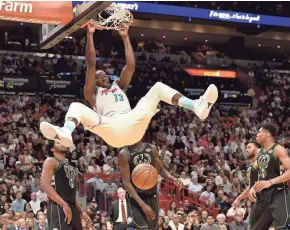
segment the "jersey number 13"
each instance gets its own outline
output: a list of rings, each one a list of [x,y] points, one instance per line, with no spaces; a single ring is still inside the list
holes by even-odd
[[[125,100],[124,99],[124,98],[122,94],[114,94],[115,103],[116,102]]]

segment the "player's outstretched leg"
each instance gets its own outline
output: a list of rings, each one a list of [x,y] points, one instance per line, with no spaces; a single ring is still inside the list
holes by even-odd
[[[46,139],[52,140],[59,141],[61,145],[66,146],[64,147],[69,147],[73,144],[72,139],[71,133],[72,133],[76,126],[78,126],[80,122],[86,127],[92,128],[100,123],[101,119],[99,114],[83,104],[76,102],[71,103],[65,119],[65,123],[63,127],[59,127],[51,124],[47,122],[40,122],[40,130]]]
[[[152,106],[156,108],[159,102],[162,101],[169,103],[167,104],[177,105],[192,111],[202,120],[206,119],[208,116],[211,108],[216,101],[218,97],[218,91],[217,87],[213,84],[210,85],[205,92],[199,99],[195,100],[190,99],[184,96],[177,91],[166,85],[158,81],[148,92],[145,97],[150,101]]]

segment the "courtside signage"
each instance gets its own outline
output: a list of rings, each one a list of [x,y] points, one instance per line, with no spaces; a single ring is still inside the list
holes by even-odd
[[[47,24],[64,25],[71,21],[73,17],[72,6],[70,2],[64,1],[57,1],[53,2],[45,1],[0,1],[0,20],[18,21],[30,23]]]
[[[236,73],[235,71],[221,70],[203,69],[185,68],[184,70],[189,74],[192,76],[207,77],[227,78],[236,78]]]
[[[148,3],[142,2],[121,2],[114,2],[113,5],[122,6],[128,9],[133,12],[137,12],[153,14],[159,14],[164,15],[185,17],[192,18],[196,18],[212,20],[229,21],[227,22],[245,23],[267,25],[277,26],[290,27],[290,18],[264,15],[238,12],[224,11],[218,10],[202,9],[169,5]],[[81,1],[73,2],[73,5],[80,4],[83,2]]]

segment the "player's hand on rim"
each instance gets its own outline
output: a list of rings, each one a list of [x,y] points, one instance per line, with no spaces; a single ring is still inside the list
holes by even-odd
[[[89,22],[87,24],[87,31],[90,33],[94,33],[96,29],[96,27],[93,23]]]
[[[62,206],[65,216],[65,217],[64,221],[68,223],[69,224],[71,223],[72,217],[72,213],[71,209],[67,203],[66,203]]]
[[[126,36],[128,36],[128,29],[130,28],[124,27],[125,28],[118,31],[118,32],[121,37]]]
[[[262,191],[264,189],[268,188],[272,186],[272,184],[270,180],[266,180],[268,181],[258,181],[255,186],[255,191],[258,192]]]
[[[148,220],[153,219],[151,220],[155,219],[155,214],[153,210],[152,211],[151,207],[144,203],[141,207],[142,210],[146,216]]]

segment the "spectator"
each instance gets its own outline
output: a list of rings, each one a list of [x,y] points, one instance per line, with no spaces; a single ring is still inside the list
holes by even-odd
[[[186,221],[184,226],[185,228],[183,229],[188,230],[199,230],[197,216],[197,214],[193,212],[191,214],[190,212],[188,216],[187,217],[187,221]]]
[[[211,186],[207,186],[206,189],[206,191],[202,192],[200,196],[200,201],[202,201],[209,205],[213,204],[215,201],[215,196],[213,192],[211,192],[212,188]]]
[[[113,160],[111,156],[108,156],[105,161],[107,162],[103,165],[103,170],[104,174],[109,175],[110,173],[114,173]]]
[[[202,189],[203,191],[203,187],[202,185],[198,183],[198,178],[197,176],[193,176],[192,181],[189,185],[188,190],[193,193],[201,193]]]
[[[92,184],[94,186],[94,190],[102,191],[102,187],[104,183],[105,182],[101,179],[99,179],[100,173],[100,171],[99,173],[98,171],[93,174],[96,176],[86,181],[86,184]]]
[[[214,224],[214,219],[212,215],[210,213],[207,218],[207,222],[201,226],[201,230],[219,230],[219,229],[218,225]]]
[[[96,158],[91,158],[90,161],[90,165],[88,167],[88,172],[92,174],[98,173],[102,172],[101,171],[100,167],[96,164],[95,159]]]
[[[184,225],[180,223],[180,218],[178,214],[174,214],[171,221],[169,222],[168,227],[169,230],[184,230]]]
[[[235,208],[231,207],[228,211],[227,213],[227,217],[235,217],[237,212],[242,212],[243,214],[244,215],[246,211],[245,209],[241,207],[239,208]]]
[[[201,214],[201,218],[200,223],[201,225],[207,223],[207,219],[209,214],[206,210],[203,210]]]
[[[176,202],[172,201],[168,209],[167,215],[170,217],[172,217],[177,211],[177,207]]]
[[[188,214],[192,212],[194,210],[196,210],[196,207],[191,206],[189,200],[185,199],[184,202],[184,204],[183,209],[186,214]]]
[[[14,192],[16,195],[18,191],[19,192],[24,193],[25,191],[25,189],[22,185],[21,187],[21,183],[19,179],[17,177],[15,180],[15,185],[13,187]]]
[[[35,192],[31,193],[31,201],[29,203],[31,207],[31,210],[32,208],[34,214],[36,214],[40,209],[40,200],[37,200],[37,196]]]
[[[233,221],[230,225],[230,229],[233,230],[247,230],[248,228],[248,224],[243,221],[244,215],[244,213],[240,211],[237,211],[235,214],[235,218],[234,223]]]
[[[224,230],[230,230],[230,227],[225,223],[226,217],[224,214],[218,214],[216,218],[218,227],[220,228],[218,229],[225,228]]]
[[[183,171],[181,174],[180,179],[183,185],[187,187],[191,184],[191,183],[190,179],[186,173],[186,172]]]
[[[24,218],[22,218],[18,220],[19,226],[15,227],[17,226],[10,226],[9,225],[8,230],[28,230],[28,227],[26,226],[26,222]]]
[[[115,195],[116,195],[118,187],[117,186],[114,182],[113,184],[112,178],[113,177],[109,176],[107,177],[107,181],[102,185],[101,190],[102,191],[106,194],[110,196]]]
[[[38,216],[38,222],[35,228],[33,229],[36,230],[48,230],[48,227],[46,223],[46,216],[43,214],[42,214]]]
[[[38,192],[36,192],[37,200],[41,202],[43,201],[47,201],[48,199],[47,195],[41,188],[41,186]]]
[[[19,190],[16,194],[16,199],[13,201],[11,206],[14,212],[24,212],[24,207],[26,203],[27,202],[23,199],[22,198],[22,192],[20,191]]]

